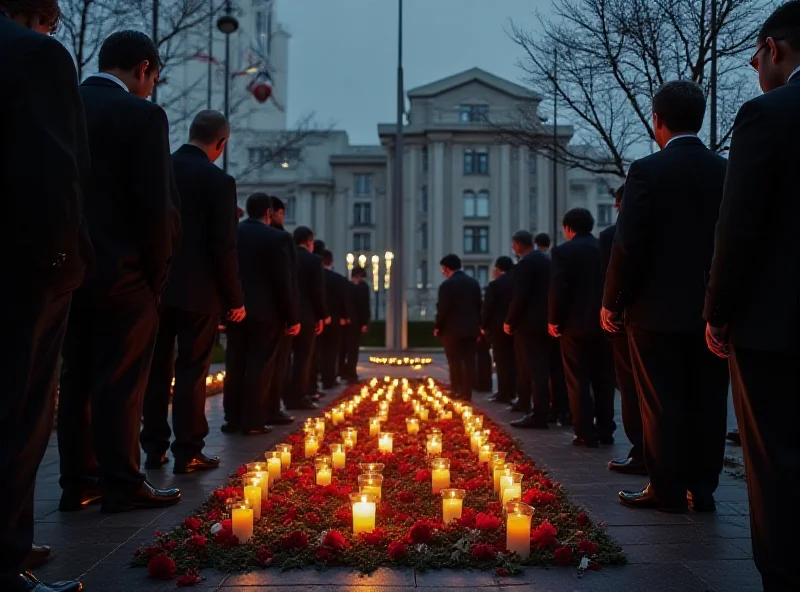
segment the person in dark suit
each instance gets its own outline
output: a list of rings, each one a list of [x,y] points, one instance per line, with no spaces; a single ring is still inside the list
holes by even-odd
[[[14,280],[3,292],[3,309],[8,311],[0,353],[0,367],[5,383],[0,421],[0,471],[3,481],[0,508],[0,588],[4,591],[79,592],[83,587],[77,580],[46,585],[24,570],[48,558],[51,548],[34,545],[34,482],[52,431],[56,394],[58,355],[65,333],[72,292],[80,285],[93,261],[92,248],[83,225],[83,204],[90,164],[85,116],[72,57],[61,44],[49,37],[59,20],[57,0],[0,0],[0,53],[6,58],[0,76],[0,143],[4,162],[0,172],[0,196],[5,214],[2,221],[0,275]]]
[[[322,260],[324,268],[324,288],[328,312],[330,316],[330,323],[326,324],[319,338],[320,365],[323,389],[330,389],[335,388],[336,384],[338,355],[343,333],[350,322],[352,314],[351,310],[352,304],[350,284],[346,278],[333,270],[333,253],[329,250],[325,249],[322,254]]]
[[[552,242],[550,236],[546,233],[538,233],[534,238],[534,243],[536,250],[546,254],[550,252]]]
[[[314,409],[318,406],[308,397],[309,385],[311,379],[313,357],[317,336],[321,334],[325,319],[329,316],[326,305],[322,258],[312,253],[314,237],[312,229],[301,226],[295,229],[293,236],[296,247],[297,275],[298,280],[301,321],[301,330],[292,343],[291,383],[285,399],[286,408],[291,410]]]
[[[176,488],[154,489],[140,472],[139,435],[143,398],[148,378],[158,326],[158,304],[165,287],[170,262],[177,246],[180,230],[179,203],[169,151],[168,121],[164,109],[147,100],[159,75],[158,49],[146,35],[129,30],[113,34],[103,43],[99,55],[100,74],[88,78],[80,88],[86,111],[92,166],[85,211],[90,235],[96,250],[97,274],[75,292],[63,353],[58,424],[58,439],[61,461],[62,511],[80,510],[98,475],[104,513],[172,505],[181,499]]]
[[[321,333],[314,348],[313,355],[311,377],[308,383],[308,389],[305,396],[314,401],[318,401],[324,394],[319,391],[319,384],[322,379],[321,372],[321,356],[322,358],[321,345],[322,335]],[[315,239],[313,245],[312,253],[322,258],[326,248],[325,242],[320,239]],[[331,321],[330,317],[325,319],[323,330],[329,325]]]
[[[285,203],[279,198],[275,196],[272,196],[272,207],[270,217],[270,226],[278,230],[285,231],[284,225],[285,217],[285,209],[286,211]]]
[[[744,104],[735,120],[704,313],[708,345],[719,357],[729,356],[734,402],[747,477],[753,555],[766,592],[800,589],[800,575],[794,565],[793,533],[797,524],[795,503],[800,475],[800,441],[797,436],[797,419],[800,413],[800,254],[796,242],[796,223],[800,215],[800,190],[796,166],[800,152],[800,114],[797,107],[800,103],[800,1],[786,2],[769,17],[759,32],[751,64],[758,72],[763,95]],[[769,245],[768,256],[753,249],[753,245]]]
[[[351,321],[345,328],[346,358],[342,375],[351,385],[359,381],[357,370],[360,344],[362,338],[367,332],[371,320],[370,289],[365,268],[355,267],[351,273],[352,283],[348,286],[353,305]]]
[[[576,208],[567,212],[563,218],[564,235],[567,241],[553,249],[549,301],[549,331],[552,337],[559,338],[575,434],[574,444],[596,448],[600,443],[613,444],[613,434],[616,428],[614,420],[614,399],[615,395],[612,354],[600,324],[600,311],[603,294],[603,276],[597,239],[591,233],[594,227],[594,220],[588,209]]]
[[[167,420],[171,383],[174,376],[172,419],[175,437],[171,448],[175,459],[174,472],[179,474],[219,467],[219,458],[205,456],[202,452],[208,429],[205,413],[206,383],[221,315],[230,323],[241,322],[245,314],[236,253],[237,197],[235,180],[214,164],[224,150],[230,134],[229,124],[223,115],[215,111],[202,111],[195,118],[189,130],[189,142],[177,150],[172,158],[177,187],[181,197],[182,247],[173,260],[168,281],[161,303],[159,329],[143,409],[143,424],[139,442],[147,455],[145,469],[157,469],[167,462],[166,452],[169,447],[171,431]],[[178,353],[175,357],[176,338]]]
[[[653,98],[654,129],[661,151],[634,162],[629,169],[607,274],[601,320],[608,332],[621,332],[623,313],[642,410],[645,460],[651,483],[642,491],[620,491],[621,504],[673,512],[685,512],[688,504],[697,511],[714,511],[714,497],[723,463],[728,391],[727,366],[705,348],[703,303],[713,250],[713,235],[719,212],[726,167],[726,161],[706,148],[698,137],[706,110],[703,90],[692,81],[667,82]]]
[[[640,403],[631,361],[627,335],[624,330],[617,333],[607,333],[612,349],[616,382],[621,398],[621,412],[624,431],[632,446],[627,457],[611,460],[608,466],[611,471],[627,474],[647,475],[643,449],[643,432]],[[616,234],[616,223],[601,231],[598,241],[604,282],[610,260],[613,241]],[[624,187],[620,186],[615,193],[615,207],[619,213]]]
[[[448,254],[440,262],[442,272],[446,279],[439,287],[434,334],[442,340],[449,368],[452,396],[468,401],[472,400],[472,393],[475,369],[477,339],[480,334],[481,310],[482,303],[480,286],[476,280],[463,273],[461,259],[456,254]]]
[[[516,393],[516,369],[513,337],[504,333],[503,326],[513,294],[513,274],[514,264],[512,259],[507,256],[501,256],[496,260],[494,268],[494,279],[486,288],[481,317],[481,333],[488,338],[491,344],[492,356],[496,368],[498,391],[491,399],[496,402],[510,403]]]
[[[246,435],[258,435],[270,432],[268,425],[290,423],[280,412],[280,399],[276,399],[272,383],[284,380],[283,369],[276,366],[286,342],[300,332],[299,294],[292,260],[294,245],[289,234],[270,227],[267,223],[272,202],[271,197],[262,193],[255,193],[248,198],[246,206],[248,218],[238,224],[238,268],[247,305],[247,314],[243,320],[229,325],[223,401],[226,422],[223,431],[227,433],[241,432]]]
[[[514,272],[514,285],[511,301],[503,328],[505,334],[514,336],[517,372],[518,405],[514,408],[527,414],[523,417],[510,423],[513,427],[540,429],[547,429],[550,403],[549,391],[552,339],[548,333],[547,309],[551,262],[547,255],[533,248],[533,237],[529,231],[517,231],[512,240],[512,247],[519,260]]]

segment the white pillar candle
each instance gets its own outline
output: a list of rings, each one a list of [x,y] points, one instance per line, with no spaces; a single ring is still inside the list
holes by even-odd
[[[370,419],[369,425],[370,429],[369,434],[371,437],[375,437],[379,435],[380,429],[380,423],[381,425],[380,418],[374,417]]]
[[[322,486],[326,486],[331,484],[331,480],[332,474],[331,467],[324,465],[317,469],[316,478],[316,484]]]
[[[450,463],[448,459],[435,459],[432,463],[432,489],[434,494],[439,494],[442,489],[446,489],[450,487]]]
[[[310,458],[314,457],[317,453],[319,444],[317,436],[307,436],[305,439],[305,457]]]
[[[389,453],[393,453],[393,434],[389,433],[381,433],[379,436],[379,450],[383,452]]]
[[[462,515],[463,505],[463,499],[465,496],[465,490],[461,489],[454,489],[446,488],[441,490],[443,509],[443,522],[446,524],[456,519],[460,519]]]
[[[346,459],[346,455],[345,450],[343,444],[333,444],[330,446],[332,461],[332,467],[336,470],[340,470],[345,468]]]
[[[362,532],[371,533],[375,528],[375,522],[376,504],[374,495],[364,493],[351,494],[353,522],[353,531],[355,535]]]

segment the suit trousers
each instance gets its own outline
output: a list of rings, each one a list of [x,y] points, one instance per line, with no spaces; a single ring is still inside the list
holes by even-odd
[[[320,363],[320,371],[323,388],[332,388],[336,385],[337,369],[337,365],[342,337],[345,327],[340,325],[335,321],[325,327],[322,333],[318,338],[319,344],[318,348]]]
[[[614,359],[614,367],[617,387],[620,392],[621,400],[621,410],[623,426],[626,435],[632,446],[627,457],[643,461],[643,432],[641,411],[639,397],[633,372],[629,345],[627,335],[623,333],[608,336],[611,345]]]
[[[517,331],[514,336],[517,373],[517,392],[521,406],[528,411],[533,411],[537,418],[547,419],[550,405],[549,386],[552,346],[552,339],[548,334],[529,331]]]
[[[20,565],[31,549],[34,531],[34,489],[37,471],[46,450],[52,430],[56,401],[58,360],[67,325],[71,294],[28,294],[17,285],[4,290],[4,308],[9,312],[4,323],[4,337],[0,342],[0,370],[5,382],[0,402],[0,474],[3,478],[0,493],[0,580],[20,573]]]
[[[345,325],[341,330],[339,348],[337,355],[337,367],[336,374],[338,378],[346,379],[347,355],[350,339],[351,341],[351,325]]]
[[[442,340],[448,364],[452,394],[463,400],[471,401],[475,373],[477,337],[453,337],[443,336]]]
[[[313,360],[316,338],[313,325],[302,326],[300,333],[293,339],[292,348],[291,380],[289,390],[286,394],[287,403],[297,404],[308,395],[312,377]]]
[[[61,388],[58,415],[58,441],[61,465],[61,487],[66,490],[79,490],[93,484],[93,478],[99,476],[104,499],[122,501],[141,487],[146,477],[139,471],[140,455],[139,436],[144,396],[149,376],[158,329],[159,319],[156,304],[149,289],[122,297],[112,297],[96,293],[90,285],[85,285],[74,294],[64,346],[61,373]]]
[[[343,377],[349,380],[355,380],[358,376],[357,370],[359,355],[359,351],[362,337],[361,326],[351,324],[346,327],[346,360],[344,369],[341,373]]]
[[[283,332],[277,349],[276,356],[274,376],[270,383],[267,400],[268,416],[277,416],[281,410],[281,402],[286,400],[290,378],[293,337],[287,335]]]
[[[177,459],[189,460],[202,451],[209,429],[205,414],[206,384],[216,340],[219,318],[219,314],[191,312],[171,307],[163,307],[160,313],[158,334],[143,407],[143,423],[140,439],[141,446],[148,455],[159,456],[169,450],[171,433],[168,418],[170,395],[172,389],[172,421],[175,439],[172,445],[172,453]],[[170,388],[174,376],[174,388]],[[175,355],[177,340],[177,358]]]
[[[644,458],[655,493],[663,504],[678,506],[686,504],[687,490],[698,496],[712,495],[718,486],[724,455],[729,377],[727,364],[708,350],[702,330],[690,333],[672,333],[651,331],[628,324],[627,329],[633,369],[641,404]]]
[[[550,372],[549,388],[550,396],[550,406],[551,412],[558,414],[564,414],[569,412],[570,408],[568,392],[565,375],[565,371],[561,349],[560,341],[557,339],[552,339],[551,365]]]
[[[272,381],[276,379],[276,365],[280,354],[279,347],[284,333],[282,327],[273,323],[252,320],[247,317],[242,322],[228,324],[228,348],[226,352],[226,372],[223,403],[226,421],[244,430],[258,429],[265,425],[268,414],[268,398]]]
[[[514,338],[504,333],[502,330],[491,332],[491,339],[493,359],[495,365],[497,377],[499,398],[504,401],[511,401],[516,393],[516,367],[514,345]]]
[[[734,407],[739,428],[747,477],[752,545],[755,564],[761,574],[765,592],[774,592],[800,589],[800,574],[794,566],[793,537],[800,525],[795,505],[797,488],[800,483],[800,443],[797,437],[797,419],[800,414],[800,355],[750,350],[733,346],[730,364]]]
[[[485,338],[481,338],[476,345],[476,366],[474,378],[474,390],[481,392],[487,393],[492,391],[492,360],[490,352],[490,346],[488,342]]]
[[[565,335],[560,338],[560,345],[575,434],[580,438],[592,441],[602,438],[610,438],[616,428],[614,420],[614,398],[615,394],[612,356],[611,349],[605,337],[601,332],[591,334]]]

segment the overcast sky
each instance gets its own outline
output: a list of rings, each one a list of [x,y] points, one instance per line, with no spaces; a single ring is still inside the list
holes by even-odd
[[[292,35],[290,45],[288,115],[290,122],[313,110],[322,122],[335,121],[338,128],[348,131],[352,144],[377,143],[377,122],[394,122],[396,109],[397,17],[397,0],[278,0],[277,16]],[[535,11],[547,11],[551,0],[404,0],[404,63],[406,91],[473,67],[478,67],[518,83],[522,73],[515,64],[520,54],[517,47],[504,32],[510,20],[534,28],[536,24]]]

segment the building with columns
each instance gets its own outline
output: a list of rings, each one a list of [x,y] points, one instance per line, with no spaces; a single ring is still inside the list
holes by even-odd
[[[404,265],[409,320],[431,318],[435,312],[436,292],[442,279],[438,261],[451,251],[461,256],[466,271],[485,285],[491,278],[492,263],[499,255],[511,255],[511,236],[519,229],[552,233],[554,214],[557,221],[571,207],[586,207],[597,219],[597,233],[616,220],[610,190],[620,181],[558,165],[557,212],[553,212],[553,162],[529,149],[502,143],[486,119],[501,120],[505,114],[516,113],[523,102],[537,106],[541,98],[524,87],[475,68],[409,91],[410,107],[404,131],[404,215],[405,253],[394,253],[393,265]],[[269,146],[278,132],[260,134],[253,145],[241,146],[232,158],[245,174],[237,176],[241,204],[253,191],[265,191],[282,197],[287,204],[287,228],[301,224],[311,226],[333,251],[338,269],[345,270],[347,253],[366,256],[368,274],[372,274],[372,256],[379,255],[380,265],[374,287],[379,288],[379,316],[384,314],[385,253],[389,247],[389,214],[394,166],[395,124],[378,124],[379,145],[351,146],[345,131],[338,131],[311,138],[298,154],[289,155],[281,165],[268,170],[247,171],[248,155]],[[558,126],[557,140],[568,144],[574,132],[570,126]],[[542,135],[553,139],[553,127],[542,124]]]

